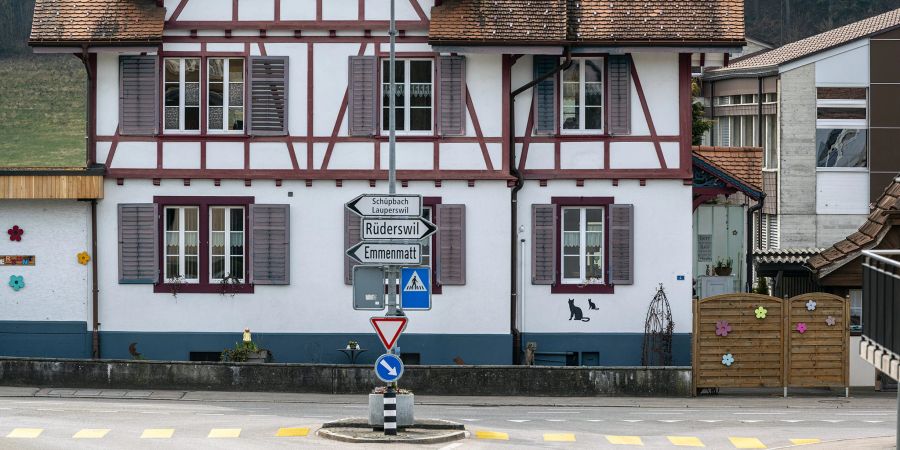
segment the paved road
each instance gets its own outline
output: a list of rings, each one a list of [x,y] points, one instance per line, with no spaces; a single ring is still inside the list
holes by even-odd
[[[460,421],[471,431],[470,439],[452,444],[436,445],[430,448],[519,448],[523,447],[578,448],[675,448],[703,446],[710,448],[779,448],[797,444],[893,435],[897,426],[892,397],[857,398],[848,400],[831,397],[792,399],[720,396],[706,399],[569,399],[426,397],[417,402],[416,415]],[[34,390],[4,395],[0,390],[0,449],[59,448],[214,448],[218,449],[335,447],[348,446],[316,437],[315,432],[323,422],[345,417],[366,415],[365,396],[345,396],[214,393],[41,390]]]

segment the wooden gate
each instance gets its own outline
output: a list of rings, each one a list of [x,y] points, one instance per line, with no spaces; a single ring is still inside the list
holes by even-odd
[[[849,383],[849,304],[845,299],[829,294],[819,293],[807,294],[784,300],[764,295],[744,293],[716,296],[694,301],[693,353],[693,382],[696,393],[705,388],[789,387],[846,387]]]

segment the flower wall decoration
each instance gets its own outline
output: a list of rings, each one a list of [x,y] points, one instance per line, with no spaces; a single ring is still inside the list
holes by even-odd
[[[806,330],[807,332],[807,326],[805,323],[801,322],[796,325],[796,331],[801,334],[805,333]]]
[[[728,353],[722,356],[722,364],[729,367],[736,361],[731,353]]]
[[[6,231],[8,232],[10,241],[20,242],[25,230],[16,225]]]
[[[14,291],[18,291],[25,287],[24,277],[20,276],[12,275],[8,284]]]
[[[723,320],[724,321],[716,321],[716,335],[724,337],[728,335],[728,333],[732,331],[732,328],[728,322]]]
[[[88,252],[84,251],[82,252],[77,254],[77,259],[80,265],[86,265],[90,262],[91,258]]]
[[[835,317],[831,316],[828,316],[826,319],[826,324],[829,326],[835,326],[836,322],[836,321]]]
[[[807,310],[809,311],[813,311],[816,309],[817,305],[817,304],[814,300],[810,299],[806,304]]]
[[[755,315],[757,319],[765,319],[767,314],[767,309],[762,306],[759,306],[755,311]]]

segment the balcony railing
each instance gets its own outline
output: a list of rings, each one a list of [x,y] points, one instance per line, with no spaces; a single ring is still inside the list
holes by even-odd
[[[890,250],[888,251],[865,251],[863,266],[863,340],[859,355],[896,380],[900,379],[900,250]]]

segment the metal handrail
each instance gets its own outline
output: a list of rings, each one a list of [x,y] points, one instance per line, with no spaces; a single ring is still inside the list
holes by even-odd
[[[900,269],[900,261],[886,257],[887,256],[900,256],[900,250],[866,250],[861,253],[866,256],[885,264],[893,266]]]

